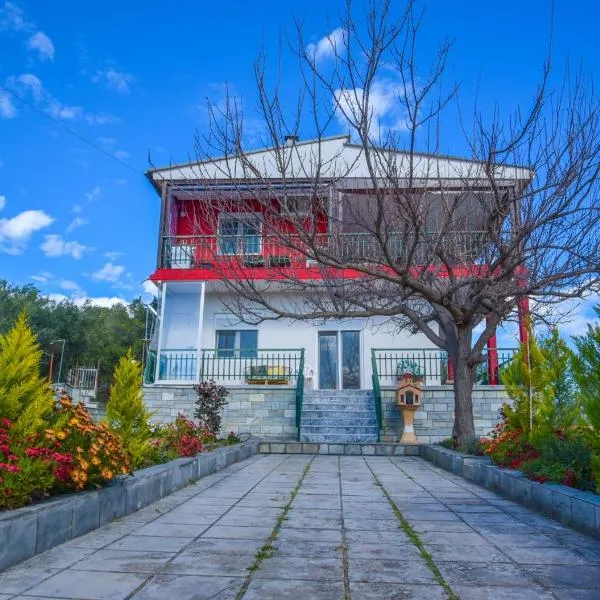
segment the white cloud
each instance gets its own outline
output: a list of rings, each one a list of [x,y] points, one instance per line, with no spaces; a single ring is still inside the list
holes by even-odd
[[[11,96],[5,92],[0,90],[0,119],[9,119],[14,118],[17,114],[17,112]]]
[[[37,31],[31,36],[27,42],[27,48],[38,53],[39,58],[42,60],[54,60],[55,47],[51,39],[44,33],[40,31]]]
[[[0,30],[5,29],[15,31],[30,31],[35,28],[35,25],[26,18],[24,11],[13,3],[8,1],[7,0],[1,8],[0,6]]]
[[[111,251],[113,252],[105,252],[104,255],[110,262],[112,262],[116,261],[119,257],[123,255],[123,252]]]
[[[107,281],[113,283],[117,283],[126,270],[124,266],[115,264],[111,262],[107,262],[101,269],[93,273],[92,276],[95,279],[101,281]]]
[[[118,159],[123,160],[128,158],[131,156],[129,152],[122,150],[117,150],[114,154],[114,156]]]
[[[135,84],[136,80],[132,74],[121,71],[113,66],[107,66],[106,68],[97,70],[96,72],[91,78],[93,82],[103,85],[108,88],[119,93],[128,94],[132,85]]]
[[[120,119],[116,116],[105,113],[87,113],[84,117],[84,119],[88,124],[93,125],[101,125],[112,124],[120,122]]]
[[[85,193],[85,196],[90,203],[94,202],[98,200],[99,200],[102,195],[102,194],[100,186],[96,185],[91,191]]]
[[[405,110],[401,100],[405,91],[401,82],[388,78],[381,78],[373,81],[369,95],[369,126],[371,134],[376,134],[380,127],[384,135],[386,131],[406,131],[408,126]],[[337,118],[344,127],[348,125],[347,117],[353,120],[358,118],[364,102],[364,89],[360,88],[335,89],[333,102],[337,110]]]
[[[52,273],[48,272],[42,272],[42,273],[35,275],[30,276],[30,280],[31,279],[39,283],[45,284],[46,283],[53,277]]]
[[[72,212],[76,214],[79,214],[83,212],[83,208],[81,205],[77,204],[74,204],[72,208]]]
[[[86,225],[89,221],[81,217],[75,217],[71,222],[66,229],[66,233],[70,233],[79,227]]]
[[[0,251],[12,254],[20,254],[25,248],[32,234],[39,230],[49,226],[55,220],[44,211],[38,210],[28,210],[20,213],[14,217],[9,219],[0,219]]]
[[[5,208],[6,204],[6,198],[4,195],[0,195],[0,210],[2,210]]]
[[[337,28],[330,33],[316,42],[308,44],[306,48],[306,52],[309,58],[315,62],[318,62],[334,56],[342,52],[345,44],[345,30],[342,28]]]
[[[103,296],[99,297],[77,296],[69,296],[59,293],[47,294],[47,298],[51,301],[58,303],[72,301],[76,306],[81,307],[88,303],[93,306],[108,308],[118,305],[128,306],[128,304],[124,299],[117,297],[109,297]]]
[[[6,81],[7,85],[23,95],[30,95],[38,106],[48,114],[54,118],[62,120],[72,120],[79,119],[83,116],[84,112],[82,108],[78,106],[71,106],[63,104],[45,89],[41,80],[35,75],[31,73],[27,73],[17,76],[11,76]]]
[[[50,234],[45,236],[44,241],[40,246],[40,248],[47,257],[53,257],[70,256],[73,258],[78,260],[82,258],[84,253],[91,250],[90,248],[76,241],[65,241],[60,234]]]
[[[61,280],[60,285],[61,289],[68,291],[72,291],[77,292],[82,291],[82,288],[75,282],[71,280]]]

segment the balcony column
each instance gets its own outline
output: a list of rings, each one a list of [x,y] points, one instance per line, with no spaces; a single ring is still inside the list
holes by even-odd
[[[202,340],[204,316],[205,300],[205,290],[206,284],[205,282],[201,282],[200,298],[199,303],[198,335],[197,338],[197,356],[196,379],[199,383],[202,372],[201,358],[202,360]]]
[[[497,338],[495,333],[487,342],[487,357],[488,379],[489,385],[498,385],[499,381],[498,376],[498,361]],[[486,320],[489,324],[489,316]]]
[[[161,359],[161,355],[163,339],[164,316],[166,300],[167,283],[163,282],[161,285],[160,294],[160,304],[159,327],[158,341],[156,359],[154,382],[159,382],[159,378]]]

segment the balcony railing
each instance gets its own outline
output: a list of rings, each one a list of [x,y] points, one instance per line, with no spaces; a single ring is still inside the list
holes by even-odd
[[[449,364],[447,352],[437,349],[372,349],[373,372],[378,374],[378,382],[381,387],[396,387],[398,378],[406,371],[423,377],[425,385],[444,385],[452,382],[452,369]],[[502,367],[509,363],[517,350],[506,348],[499,348],[494,350],[489,350],[484,361],[477,366],[475,379],[477,384],[486,385],[490,383],[490,371],[494,380],[502,384]]]
[[[304,349],[253,349],[243,350],[205,349],[201,351],[200,366],[200,380],[211,380],[230,385],[280,385],[296,387],[297,379],[302,376],[303,357]]]
[[[270,268],[277,269],[310,265],[311,261],[317,259],[320,251],[346,263],[365,263],[410,262],[414,264],[426,264],[436,261],[436,256],[441,252],[449,263],[475,262],[494,251],[486,231],[450,232],[442,237],[438,233],[422,234],[416,245],[409,235],[397,233],[388,234],[384,245],[370,233],[316,234],[309,244],[305,239],[294,235],[221,235],[163,236],[161,268],[183,269],[196,268],[211,268],[228,265],[252,268]]]

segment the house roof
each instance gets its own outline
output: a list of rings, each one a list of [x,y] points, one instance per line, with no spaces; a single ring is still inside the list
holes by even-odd
[[[199,182],[218,184],[230,181],[247,181],[264,179],[309,180],[314,178],[319,166],[321,180],[349,179],[372,179],[369,165],[361,145],[352,143],[348,134],[311,140],[295,142],[289,145],[283,144],[277,148],[267,148],[245,152],[243,161],[238,155],[171,165],[146,171],[148,178],[158,188],[163,181],[192,183]],[[413,178],[421,181],[452,180],[485,181],[484,163],[464,158],[435,154],[413,153]],[[410,154],[406,151],[380,149],[373,153],[376,163],[373,167],[375,175],[383,178],[391,164],[399,177],[410,170]],[[526,167],[513,165],[496,165],[496,180],[511,182],[528,182],[534,173]]]

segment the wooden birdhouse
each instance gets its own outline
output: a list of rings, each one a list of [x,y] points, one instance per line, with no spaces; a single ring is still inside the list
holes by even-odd
[[[396,401],[399,406],[413,406],[417,409],[421,404],[422,387],[411,380],[402,380],[396,392]]]
[[[420,383],[404,378],[401,381],[396,392],[396,402],[402,414],[403,422],[403,431],[400,442],[409,444],[418,442],[414,429],[414,416],[417,409],[421,406],[422,398],[422,388]]]

